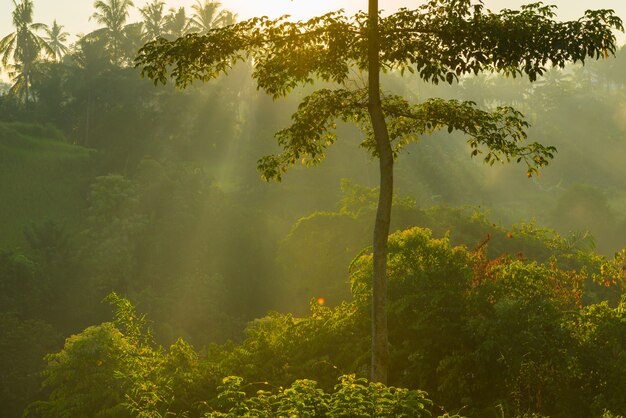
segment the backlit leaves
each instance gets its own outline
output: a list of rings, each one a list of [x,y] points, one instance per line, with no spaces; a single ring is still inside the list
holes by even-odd
[[[467,135],[473,157],[483,153],[485,163],[508,162],[513,159],[527,164],[529,174],[534,174],[554,157],[555,148],[536,143],[519,145],[526,137],[525,129],[529,126],[521,113],[510,107],[501,107],[489,112],[477,108],[475,103],[467,101],[431,99],[419,104],[412,104],[401,96],[387,96],[381,101],[394,151],[396,156],[405,145],[421,136],[446,128],[448,132],[459,131]],[[298,161],[313,165],[323,161],[326,148],[336,141],[334,131],[336,121],[353,122],[362,127],[366,137],[362,144],[372,155],[376,157],[376,145],[368,120],[366,90],[322,89],[304,98],[296,113],[292,117],[292,125],[275,134],[278,144],[284,149],[282,153],[265,157],[259,161],[259,170],[266,179],[280,180],[283,173]]]
[[[616,51],[613,29],[623,30],[622,21],[610,10],[587,11],[583,17],[575,21],[555,22],[553,7],[536,3],[524,6],[519,11],[506,9],[498,13],[485,10],[481,2],[432,0],[412,10],[403,9],[387,17],[380,17],[381,63],[384,69],[416,69],[424,80],[453,82],[465,74],[495,71],[515,76],[525,74],[533,81],[550,67],[562,67],[568,62],[583,62],[588,58],[597,59]],[[275,97],[286,94],[299,84],[312,82],[316,77],[342,84],[348,79],[350,68],[367,69],[367,15],[362,12],[348,18],[341,10],[305,21],[289,22],[286,16],[277,19],[255,18],[221,28],[212,29],[204,36],[193,34],[174,41],[159,39],[142,47],[136,63],[143,68],[142,74],[164,84],[170,74],[182,88],[195,79],[206,80],[225,72],[236,61],[249,58],[254,62],[254,76],[259,86]]]
[[[415,66],[423,79],[436,83],[443,81],[451,83],[464,74],[476,74],[486,71],[494,71],[513,76],[526,75],[533,82],[551,67],[563,67],[568,62],[583,62],[588,58],[598,59],[608,52],[615,53],[615,38],[611,29],[623,30],[622,21],[610,10],[587,11],[583,17],[576,21],[560,22],[554,21],[554,7],[536,3],[521,7],[520,11],[505,9],[497,14],[484,9],[481,3],[473,4],[468,0],[453,2],[434,0],[414,10],[403,9],[387,18],[383,19],[382,60],[390,68]]]
[[[372,132],[369,123],[365,89],[347,89],[351,69],[367,70],[367,13],[360,12],[350,18],[340,10],[307,21],[291,22],[285,17],[275,19],[255,18],[225,27],[213,29],[203,36],[192,34],[174,41],[159,39],[143,47],[136,61],[143,75],[163,84],[171,77],[183,88],[196,79],[206,81],[227,72],[237,61],[249,60],[254,66],[253,76],[259,87],[275,98],[286,95],[297,86],[319,80],[336,84],[340,88],[320,90],[305,98],[293,118],[293,124],[275,135],[284,152],[260,159],[259,168],[265,178],[279,180],[288,167],[300,161],[306,164],[316,164],[323,160],[326,148],[335,141],[334,127],[337,120],[354,122],[366,131],[365,147],[376,156]],[[382,70],[416,71],[425,81],[453,83],[463,76],[485,72],[497,72],[512,76],[523,75],[534,81],[552,67],[563,67],[568,62],[585,62],[587,58],[598,59],[616,51],[613,29],[623,30],[622,21],[610,10],[587,11],[579,20],[564,22],[555,21],[554,7],[536,3],[521,7],[519,11],[506,9],[496,13],[484,8],[482,2],[469,0],[432,0],[412,10],[402,9],[388,17],[379,16],[380,56]],[[488,112],[477,109],[474,103],[433,99],[420,104],[411,104],[400,96],[383,97],[383,108],[395,154],[418,136],[443,128],[466,133],[473,157],[482,154],[486,163],[514,160],[527,163],[529,177],[533,175],[553,157],[556,149],[536,143],[521,146],[528,125],[521,114],[512,108],[504,107]]]
[[[347,80],[353,59],[364,54],[355,54],[354,42],[362,38],[355,35],[351,21],[340,12],[331,13],[302,22],[288,22],[285,16],[274,20],[266,17],[255,18],[222,28],[211,29],[205,36],[191,34],[173,41],[168,41],[162,38],[147,44],[140,52],[137,62],[139,66],[143,66],[142,74],[158,82],[167,83],[168,71],[179,87],[185,87],[195,79],[206,81],[227,72],[236,62],[251,58],[255,69],[253,75],[260,87],[275,97],[283,96],[299,84],[312,83],[315,78],[341,83]]]

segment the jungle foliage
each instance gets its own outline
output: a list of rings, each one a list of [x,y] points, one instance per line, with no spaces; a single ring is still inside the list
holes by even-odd
[[[155,89],[130,66],[140,39],[136,26],[123,31],[123,53],[116,59],[105,31],[83,37],[59,57],[40,53],[29,70],[28,96],[14,94],[11,84],[0,84],[0,356],[2,414],[17,418],[28,405],[28,416],[155,416],[171,413],[190,416],[314,410],[335,416],[346,399],[358,399],[345,414],[371,413],[375,402],[390,408],[424,408],[436,415],[490,416],[613,417],[624,415],[624,278],[626,219],[624,120],[626,52],[621,48],[614,59],[548,71],[537,83],[491,75],[460,79],[454,86],[424,84],[416,74],[389,72],[382,77],[391,94],[419,101],[431,97],[475,102],[478,108],[494,111],[499,106],[515,106],[530,124],[528,136],[559,148],[558,156],[540,178],[527,179],[516,170],[496,164],[487,171],[465,157],[472,151],[460,135],[436,132],[404,147],[395,164],[398,189],[393,204],[391,275],[391,387],[367,384],[369,245],[377,194],[371,158],[358,150],[364,136],[340,121],[336,126],[339,140],[327,152],[325,165],[314,170],[293,169],[280,185],[259,183],[255,165],[260,156],[279,152],[270,138],[288,124],[300,101],[318,88],[334,87],[315,79],[314,85],[295,89],[291,97],[274,102],[250,82],[251,67],[245,61],[232,68],[229,77],[179,91],[169,87]],[[187,21],[179,9],[164,13],[164,37],[174,40]],[[112,323],[106,298],[110,293],[118,313]]]
[[[430,98],[414,104],[405,97],[389,95],[381,89],[380,72],[391,70],[416,72],[422,80],[436,84],[444,80],[451,84],[461,76],[487,72],[527,76],[532,83],[547,70],[548,66],[564,68],[566,63],[577,63],[615,53],[616,39],[613,30],[623,30],[622,20],[611,10],[586,11],[577,21],[557,22],[551,7],[539,3],[522,6],[519,11],[504,9],[498,13],[485,9],[482,2],[432,0],[413,9],[402,9],[382,17],[378,0],[368,0],[368,10],[349,18],[341,10],[300,22],[289,22],[287,16],[276,19],[259,17],[209,30],[202,36],[187,36],[172,42],[162,38],[150,42],[140,49],[136,65],[143,67],[142,74],[159,83],[172,78],[183,88],[196,79],[206,81],[225,73],[238,61],[248,60],[255,67],[252,75],[258,87],[275,98],[286,96],[297,86],[313,82],[314,77],[337,86],[332,89],[318,89],[302,100],[290,126],[275,135],[282,152],[262,158],[257,165],[264,178],[280,180],[283,172],[300,160],[305,164],[315,165],[324,159],[326,148],[335,142],[334,129],[338,120],[356,123],[366,133],[362,144],[379,162],[379,195],[373,233],[372,323],[371,380],[387,384],[389,361],[387,307],[387,257],[392,205],[394,161],[404,144],[445,127],[450,133],[456,130],[465,133],[473,157],[485,153],[484,162],[507,161],[526,162],[530,178],[554,156],[556,148],[535,142],[528,145],[518,145],[526,136],[527,123],[519,111],[507,106],[488,111],[477,108],[475,102]],[[353,83],[351,71],[367,72],[367,82],[363,88],[349,87]]]
[[[433,239],[431,230],[411,228],[390,236],[390,340],[391,354],[390,385],[426,390],[429,394],[370,383],[354,376],[367,375],[368,365],[371,253],[364,253],[353,261],[350,274],[352,299],[331,309],[312,300],[308,316],[274,313],[249,323],[243,342],[214,345],[200,352],[181,339],[166,349],[154,343],[146,317],[137,313],[128,300],[113,294],[108,298],[116,308],[115,322],[89,328],[67,340],[60,353],[48,355],[44,385],[51,395],[30,406],[31,416],[53,417],[63,410],[69,416],[100,413],[104,416],[166,416],[170,414],[192,416],[278,416],[289,412],[301,416],[424,416],[445,413],[440,405],[469,417],[505,416],[600,417],[607,411],[622,412],[626,407],[622,388],[626,383],[626,297],[624,293],[624,256],[609,262],[580,253],[555,256],[543,263],[513,256],[486,257],[485,247],[475,250],[451,246],[448,238]],[[617,298],[617,303],[583,304],[583,292],[592,285],[605,288]],[[570,268],[573,255],[580,268]],[[67,379],[85,384],[68,386]],[[593,268],[593,282],[586,282]]]

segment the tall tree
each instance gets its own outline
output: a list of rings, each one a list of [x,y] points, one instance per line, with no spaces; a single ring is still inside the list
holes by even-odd
[[[104,37],[107,41],[107,46],[110,51],[112,60],[115,64],[120,64],[123,58],[123,52],[126,35],[125,31],[126,21],[129,15],[129,9],[134,6],[132,0],[97,0],[94,4],[95,11],[91,18],[104,27],[96,31],[96,34]]]
[[[180,6],[178,9],[170,8],[168,13],[165,18],[166,21],[165,26],[165,37],[169,38],[174,39],[181,37],[185,35],[188,25],[188,21],[185,8]]]
[[[53,53],[56,60],[61,60],[64,55],[68,52],[68,48],[65,44],[69,35],[69,33],[63,30],[63,25],[59,25],[56,20],[54,20],[52,26],[48,27],[44,29],[46,34],[44,38]]]
[[[102,102],[99,98],[99,91],[106,88],[103,75],[109,72],[114,65],[111,61],[109,55],[105,49],[106,41],[96,36],[83,36],[77,43],[71,55],[72,65],[69,66],[71,82],[67,84],[68,92],[75,98],[70,102],[70,106],[74,106],[73,112],[76,116],[74,120],[76,125],[72,127],[73,140],[84,146],[93,146],[92,135],[94,120],[98,113],[97,105]]]
[[[226,16],[221,4],[217,1],[207,0],[202,1],[196,0],[195,4],[191,5],[194,12],[188,23],[188,28],[189,32],[196,32],[200,34],[204,34],[214,28],[222,26]]]
[[[148,3],[143,7],[139,9],[140,12],[143,18],[143,22],[144,36],[146,40],[150,40],[155,39],[163,35],[166,23],[167,23],[164,11],[165,2],[161,0],[153,0],[152,2]]]
[[[46,25],[41,23],[33,23],[33,0],[23,0],[19,3],[13,0],[15,8],[12,14],[12,23],[16,30],[0,40],[0,50],[2,66],[9,69],[9,74],[14,82],[11,92],[15,94],[26,102],[31,98],[30,88],[32,80],[34,65],[42,52],[52,57],[53,51],[43,38],[35,32],[46,29]],[[12,60],[12,64],[8,63]]]
[[[387,271],[388,238],[390,226],[393,189],[393,169],[394,157],[388,129],[382,105],[380,86],[380,40],[378,0],[369,0],[368,7],[367,36],[367,69],[368,73],[367,106],[375,144],[374,148],[379,160],[379,197],[374,227],[373,243],[372,307],[371,312],[372,340],[371,380],[386,383],[389,359],[387,313]]]
[[[229,10],[223,10],[221,14],[221,25],[224,26],[231,25],[235,23],[236,23],[238,15],[235,13]]]
[[[506,9],[498,13],[485,9],[479,0],[432,0],[414,10],[402,9],[386,17],[380,17],[377,0],[369,0],[369,12],[347,17],[340,10],[302,22],[290,22],[285,19],[253,18],[228,27],[212,29],[205,35],[188,36],[174,41],[158,40],[145,45],[136,62],[144,68],[141,73],[157,82],[166,83],[171,73],[178,86],[185,87],[194,79],[209,80],[229,71],[236,62],[252,57],[257,85],[274,97],[284,96],[296,87],[320,79],[334,83],[336,88],[321,89],[305,97],[292,118],[293,124],[275,135],[284,152],[259,159],[259,169],[266,179],[280,180],[284,172],[298,161],[311,165],[322,162],[326,150],[336,139],[334,128],[337,120],[353,121],[364,129],[363,146],[380,161],[380,191],[373,244],[372,357],[371,379],[385,383],[387,371],[386,282],[387,246],[393,186],[393,160],[405,145],[421,136],[443,128],[466,134],[472,157],[482,154],[486,163],[515,161],[526,163],[528,176],[532,176],[553,157],[555,149],[538,143],[522,144],[528,124],[521,113],[510,107],[500,107],[491,111],[480,110],[473,102],[433,98],[414,104],[402,97],[381,92],[379,74],[381,70],[416,71],[424,81],[455,83],[463,76],[485,72],[498,72],[513,76],[523,75],[534,81],[550,67],[563,67],[568,62],[583,62],[588,58],[599,58],[615,51],[614,27],[623,31],[621,20],[610,10],[587,11],[579,20],[567,22],[555,21],[553,7],[537,3],[525,6],[518,11]],[[354,89],[349,79],[354,68],[368,72],[368,86]]]
[[[124,63],[130,63],[136,55],[138,51],[146,41],[144,27],[144,22],[133,22],[124,26],[124,34],[123,41],[121,45],[121,55]]]

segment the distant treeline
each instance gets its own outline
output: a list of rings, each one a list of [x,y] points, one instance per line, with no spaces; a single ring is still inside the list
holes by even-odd
[[[143,23],[126,23],[130,1],[96,2],[93,19],[102,26],[70,46],[60,24],[44,27],[32,21],[32,1],[16,2],[15,31],[0,42],[13,81],[0,96],[0,405],[7,416],[20,416],[27,404],[40,400],[29,412],[53,415],[79,398],[75,416],[124,416],[132,405],[149,414],[227,412],[248,402],[209,404],[220,393],[254,394],[256,386],[237,387],[238,379],[222,385],[221,378],[230,374],[287,388],[295,378],[313,378],[328,392],[341,375],[365,371],[367,327],[366,270],[376,195],[375,163],[358,150],[361,132],[339,125],[338,143],[319,169],[293,169],[280,184],[262,183],[256,170],[256,160],[276,150],[273,133],[285,126],[306,88],[276,103],[253,87],[245,61],[234,68],[230,77],[180,91],[168,86],[157,89],[131,65],[138,46],[157,35],[173,37],[230,22],[235,17],[212,2],[197,3],[191,13],[154,1],[142,8]],[[392,321],[398,321],[392,332],[392,384],[428,390],[430,398],[471,417],[510,416],[538,413],[555,417],[587,417],[626,412],[624,362],[623,248],[626,244],[626,51],[622,48],[615,59],[550,72],[538,83],[492,76],[467,79],[454,86],[435,86],[391,73],[382,80],[387,89],[420,99],[439,97],[470,99],[487,108],[504,104],[515,104],[532,122],[529,139],[558,147],[557,157],[538,179],[529,180],[518,166],[485,166],[467,158],[466,142],[443,133],[423,138],[398,158],[392,231],[407,231],[394,235]],[[110,324],[110,307],[102,300],[113,292],[124,296],[116,306],[131,302],[152,321],[152,337],[130,330],[136,317]],[[43,39],[30,53],[18,42],[24,28]],[[86,392],[74,392],[64,383],[67,376],[84,378]],[[50,53],[54,33],[62,48]],[[140,399],[159,399],[150,405],[132,404]],[[415,226],[430,228],[437,240]]]
[[[86,48],[97,48],[110,64],[123,67],[132,66],[138,49],[148,41],[161,37],[175,39],[190,33],[202,34],[213,28],[235,23],[236,15],[230,11],[222,8],[221,3],[210,0],[197,0],[191,7],[191,15],[185,7],[168,8],[163,0],[153,0],[142,7],[137,8],[143,20],[136,22],[128,22],[129,12],[136,7],[131,0],[98,0],[93,3],[94,12],[89,19],[97,23],[100,27],[90,33],[78,35],[79,40],[71,45],[68,40],[71,35],[55,20],[49,24],[33,21],[34,4],[33,0],[13,1],[12,21],[15,31],[3,36],[0,42],[0,55],[2,59],[2,67],[7,71],[13,82],[10,92],[22,102],[37,101],[38,95],[30,89],[35,79],[41,75],[40,65],[49,62],[61,62],[75,55],[76,51]]]

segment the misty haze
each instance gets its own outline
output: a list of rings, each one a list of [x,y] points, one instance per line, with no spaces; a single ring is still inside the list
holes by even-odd
[[[377,20],[378,1],[345,2],[345,10],[314,17],[318,10],[304,0],[291,1],[292,18],[280,18],[279,6],[246,10],[240,3],[97,0],[82,23],[37,20],[41,0],[12,0],[0,24],[0,288],[0,417],[428,417],[451,418],[624,418],[626,412],[626,61],[621,16],[600,2],[590,11],[559,10],[540,3],[523,5],[473,0],[392,1]],[[70,33],[68,27],[91,27],[86,33]]]

